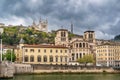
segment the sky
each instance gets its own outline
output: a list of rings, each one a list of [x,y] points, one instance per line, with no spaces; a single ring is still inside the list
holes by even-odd
[[[96,35],[96,38],[99,39],[111,39],[115,37],[113,36],[120,34],[120,0],[0,0],[0,23],[3,23],[7,25],[19,25],[21,24],[27,26],[32,24],[34,20],[37,24],[38,23],[40,18],[44,20],[48,19],[48,27],[49,31],[58,29],[63,28],[70,30],[70,26],[72,22],[74,26],[74,33],[77,34],[83,35],[84,31],[89,30],[94,30]]]

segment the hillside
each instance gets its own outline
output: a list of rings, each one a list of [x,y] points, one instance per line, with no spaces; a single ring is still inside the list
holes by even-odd
[[[14,45],[19,44],[20,39],[23,38],[26,44],[33,44],[48,43],[54,43],[55,33],[54,31],[49,33],[42,32],[34,30],[34,29],[22,27],[20,26],[14,26],[10,27],[4,27],[4,33],[2,34],[3,44],[10,45]]]
[[[120,41],[120,35],[116,35],[114,38],[115,41]]]

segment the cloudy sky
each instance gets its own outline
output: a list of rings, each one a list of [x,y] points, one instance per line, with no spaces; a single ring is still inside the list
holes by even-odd
[[[71,21],[74,25],[74,32],[78,34],[84,34],[82,33],[86,30],[92,30],[96,31],[96,37],[99,39],[110,39],[112,38],[116,35],[120,34],[120,0],[0,0],[0,23],[3,23],[7,25],[9,24],[14,25],[22,24],[28,26],[26,25],[31,25],[34,19],[35,20],[37,24],[40,18],[40,17],[45,20],[47,17],[49,30],[55,30],[61,28],[61,26],[64,26],[62,27],[70,30],[70,27]]]

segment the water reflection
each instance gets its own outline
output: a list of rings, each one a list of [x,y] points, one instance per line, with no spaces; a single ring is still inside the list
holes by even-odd
[[[56,74],[51,75],[53,74],[49,75],[17,75],[12,79],[8,79],[11,80],[120,80],[120,78],[119,74],[65,74],[67,75],[62,74],[56,75],[58,74],[54,75]]]

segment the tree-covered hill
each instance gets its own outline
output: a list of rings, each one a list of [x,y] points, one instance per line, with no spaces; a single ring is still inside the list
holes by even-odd
[[[33,44],[48,43],[54,43],[55,33],[55,31],[53,31],[49,33],[48,33],[37,31],[31,28],[26,28],[19,26],[13,26],[11,27],[4,27],[4,33],[2,34],[3,44],[10,45],[14,45],[19,44],[20,39],[23,38],[26,44]]]
[[[115,41],[120,41],[120,35],[116,35],[114,38]]]

